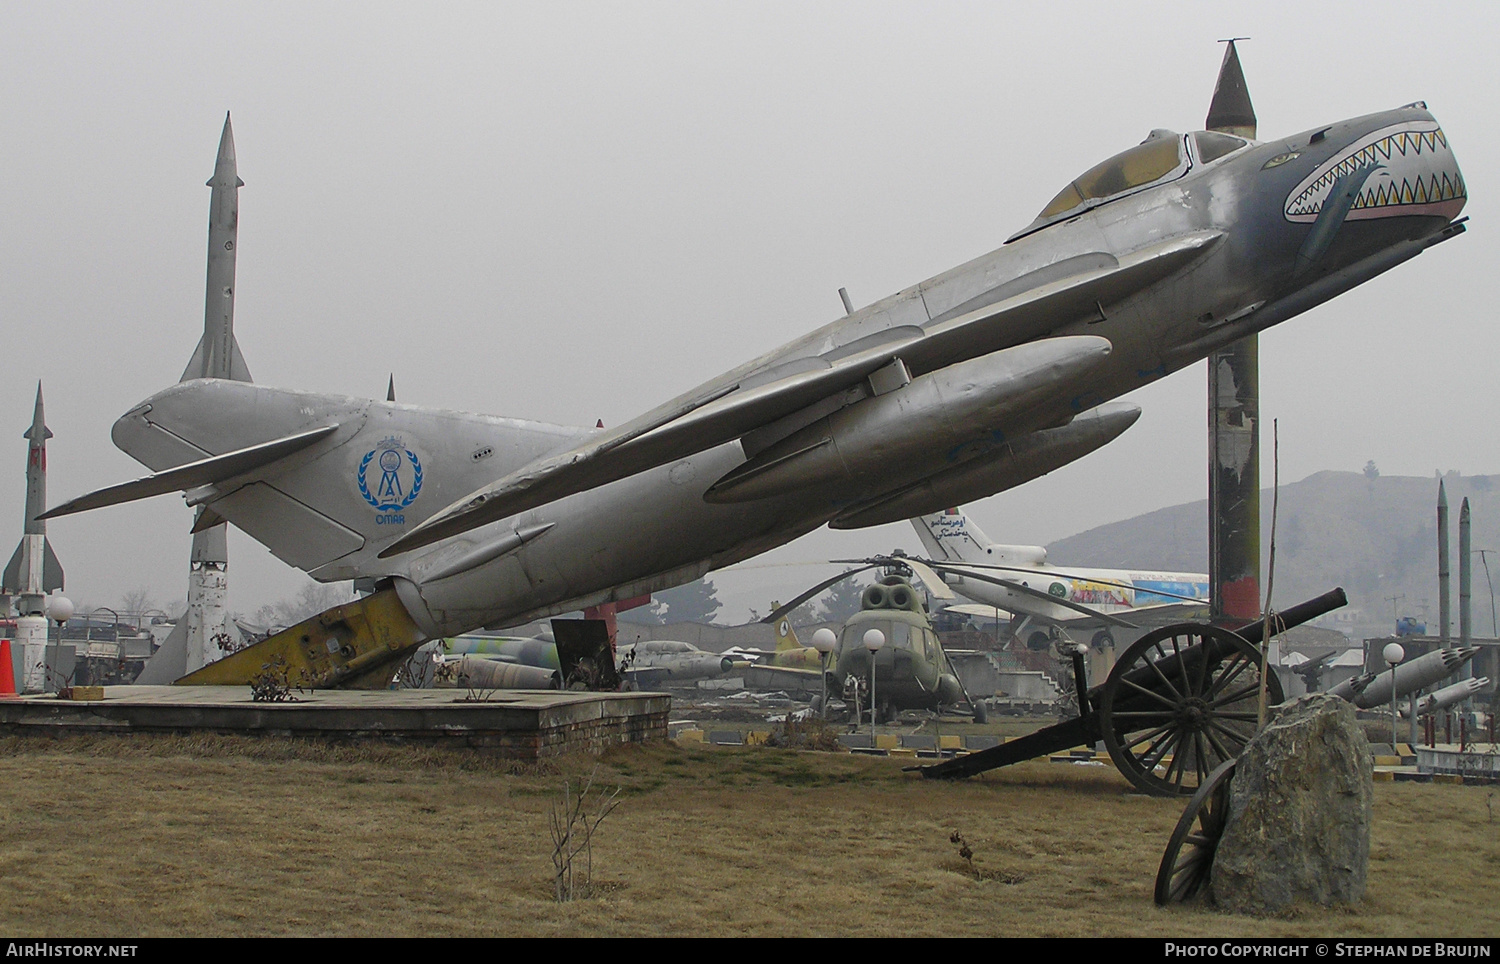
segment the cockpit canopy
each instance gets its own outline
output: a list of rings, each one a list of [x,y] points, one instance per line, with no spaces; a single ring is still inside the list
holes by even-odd
[[[1218,132],[1202,131],[1186,136],[1167,130],[1154,130],[1142,143],[1093,167],[1071,182],[1049,202],[1032,224],[1012,238],[1018,237],[1113,199],[1140,191],[1182,177],[1195,163],[1206,164],[1249,144],[1242,138]]]

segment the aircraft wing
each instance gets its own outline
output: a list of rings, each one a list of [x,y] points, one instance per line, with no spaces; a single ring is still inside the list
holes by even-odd
[[[1200,603],[1171,603],[1129,610],[1130,626],[1137,628],[1152,628],[1206,617],[1209,602],[1205,600]],[[1048,618],[1047,622],[1074,629],[1099,628],[1120,624],[1116,620],[1098,613],[1056,618]],[[995,619],[996,607],[979,604],[963,603],[944,607],[944,612],[954,612],[978,618]],[[1003,618],[1010,618],[1013,614],[1002,608],[998,610]]]
[[[1139,629],[1151,629],[1186,621],[1202,620],[1208,618],[1209,606],[1208,599],[1197,603],[1171,603],[1130,609],[1119,614],[1128,617],[1129,622],[1123,625]],[[1122,624],[1115,616],[1099,613],[1091,615],[1082,615],[1060,618],[1050,618],[1046,620],[1067,629],[1093,629]]]
[[[1196,602],[1175,602],[1137,607],[1131,610],[1131,618],[1138,625],[1152,628],[1195,619],[1206,619],[1210,608],[1210,600],[1204,599]]]
[[[762,385],[736,384],[675,401],[567,452],[537,460],[447,507],[381,552],[381,558],[408,551],[517,513],[704,451],[808,406],[829,395],[858,383],[891,360],[901,348],[922,339],[921,329],[906,327],[890,330],[891,339],[833,362],[819,356],[801,360],[797,370]]]
[[[924,326],[895,326],[819,354],[781,361],[735,381],[710,383],[568,451],[536,461],[472,493],[434,515],[379,553],[382,558],[409,551],[579,492],[598,487],[723,444],[856,385],[898,357],[915,376],[1044,336],[1059,326],[1090,315],[1187,265],[1221,237],[1221,232],[1205,231],[1150,245],[1118,258],[1102,252],[1043,268],[1008,284],[1014,293],[995,302]]]

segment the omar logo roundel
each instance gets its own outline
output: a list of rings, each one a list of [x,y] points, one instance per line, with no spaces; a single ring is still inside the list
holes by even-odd
[[[419,456],[406,446],[400,437],[389,437],[380,441],[377,446],[362,457],[357,470],[357,483],[360,494],[378,513],[376,520],[377,525],[405,525],[404,510],[412,504],[420,494],[423,483],[423,468]]]

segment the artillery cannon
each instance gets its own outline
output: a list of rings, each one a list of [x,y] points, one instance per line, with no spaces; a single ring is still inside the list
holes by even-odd
[[[1149,632],[1126,649],[1102,685],[1088,690],[1081,653],[1073,656],[1081,716],[991,748],[918,769],[925,778],[962,778],[1084,744],[1102,741],[1119,770],[1142,791],[1157,796],[1192,795],[1222,763],[1235,759],[1257,729],[1264,621],[1258,620],[1233,631],[1202,624],[1178,624]],[[1275,633],[1296,626],[1348,604],[1344,590],[1336,589],[1271,616]],[[1275,672],[1267,672],[1265,680],[1267,706],[1282,702],[1283,692]]]

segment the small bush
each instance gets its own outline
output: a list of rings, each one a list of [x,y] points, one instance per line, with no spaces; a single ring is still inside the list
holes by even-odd
[[[837,732],[827,721],[813,715],[798,721],[790,713],[786,720],[768,735],[764,745],[772,747],[793,749],[835,751],[842,749]]]

